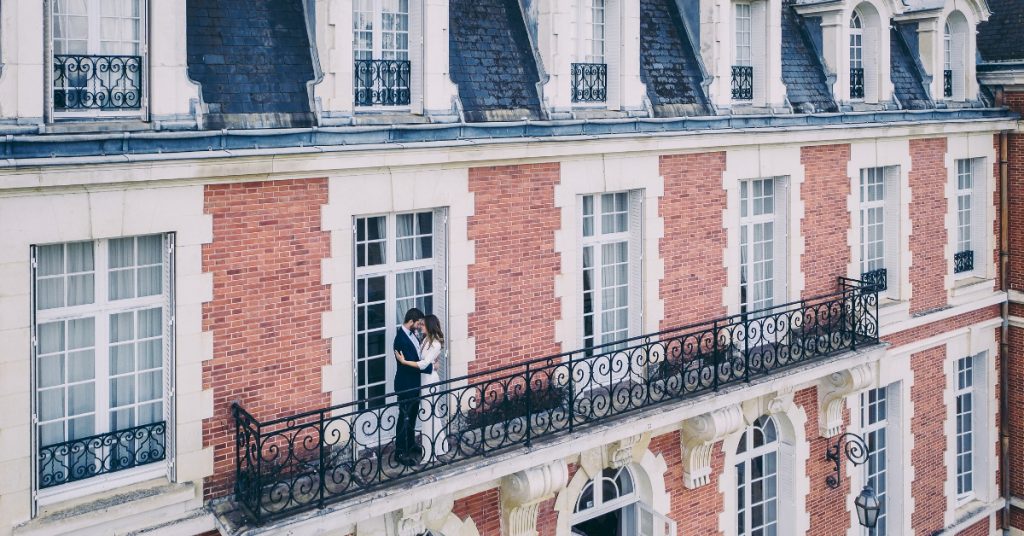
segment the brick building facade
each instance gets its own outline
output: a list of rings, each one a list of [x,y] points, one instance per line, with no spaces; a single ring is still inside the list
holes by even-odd
[[[1013,0],[678,2],[607,0],[409,0],[123,1],[124,9],[0,1],[0,349],[0,534],[290,534],[422,536],[902,535],[1024,533],[1024,392],[1015,380],[1024,367],[1024,271],[1018,188],[1024,188],[1024,75],[1012,43],[1023,40]],[[445,333],[444,349],[418,393],[395,393],[393,341],[412,306],[438,317]],[[876,529],[861,527],[856,501],[867,494],[880,500]],[[412,454],[398,452],[403,418],[417,429]],[[96,30],[112,19],[119,23],[116,39]],[[46,37],[41,48],[22,35],[29,28]]]

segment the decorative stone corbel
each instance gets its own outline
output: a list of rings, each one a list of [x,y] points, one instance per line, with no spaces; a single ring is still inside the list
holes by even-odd
[[[615,469],[619,469],[628,465],[633,462],[634,456],[635,448],[644,438],[644,434],[638,434],[615,442],[608,446],[608,457],[609,461],[608,466]]]
[[[502,512],[509,536],[537,536],[536,523],[538,506],[544,501],[566,486],[568,482],[568,469],[563,459],[521,471],[502,478],[501,489]]]
[[[865,364],[845,370],[836,372],[823,379],[818,387],[819,409],[819,431],[822,437],[834,437],[842,431],[844,424],[843,412],[845,398],[855,392],[865,388],[870,385],[872,377],[872,370],[869,365]]]
[[[714,444],[728,435],[741,429],[745,423],[742,410],[739,405],[731,405],[684,421],[680,436],[682,456],[684,468],[684,483],[687,488],[694,489],[709,483],[711,474],[711,457]]]
[[[434,497],[425,501],[419,502],[411,506],[404,508],[398,512],[397,520],[397,536],[417,536],[443,523],[444,519],[452,510],[454,503],[452,496],[448,495],[441,497]]]

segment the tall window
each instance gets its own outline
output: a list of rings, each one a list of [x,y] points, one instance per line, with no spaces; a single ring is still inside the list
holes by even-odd
[[[589,0],[581,2],[585,7],[581,19],[583,30],[580,34],[583,36],[581,53],[580,57],[587,63],[605,63],[606,29],[606,0]]]
[[[959,11],[952,11],[944,24],[943,41],[943,98],[960,101],[966,100],[972,96],[967,95],[968,85],[968,67],[974,61],[970,54],[970,36],[972,28],[966,17]]]
[[[974,267],[974,249],[972,245],[972,228],[974,197],[973,161],[969,159],[958,159],[956,163],[957,167],[957,246],[955,260],[955,272],[959,273],[972,271]]]
[[[435,314],[444,319],[446,295],[445,232],[446,212],[443,208],[419,212],[360,217],[354,221],[355,257],[355,335],[356,396],[358,400],[369,401],[368,407],[379,407],[385,404],[384,394],[394,391],[393,380],[395,363],[391,344],[407,310],[416,306],[426,314]]]
[[[732,99],[737,100],[753,100],[753,83],[754,71],[752,49],[752,18],[751,3],[735,3],[735,27],[734,60],[732,70]]]
[[[953,79],[952,54],[953,43],[952,34],[948,21],[944,26],[943,52],[944,56],[943,87],[943,97],[948,98],[953,97],[952,77]]]
[[[881,506],[876,527],[867,531],[868,536],[884,536],[888,534],[888,512],[887,503],[889,485],[888,480],[888,417],[889,413],[887,387],[868,390],[860,395],[860,424],[863,436],[868,446],[869,455],[865,466],[865,482],[872,487],[877,495]]]
[[[142,0],[53,0],[51,4],[53,69],[52,73],[53,103],[55,111],[110,110],[136,109],[140,106],[141,98],[143,26],[144,6]]]
[[[737,3],[735,6],[735,65],[743,66],[747,66],[751,65],[751,5],[748,3]]]
[[[849,39],[850,69],[850,99],[860,99],[864,98],[864,36],[863,23],[861,17],[855,10],[851,15]]]
[[[737,448],[737,462],[735,466],[737,479],[737,535],[742,536],[776,536],[778,532],[778,481],[779,441],[777,425],[770,416],[762,416],[756,420],[754,424],[743,433]]]
[[[898,201],[898,168],[893,167],[862,168],[860,176],[860,259],[861,277],[866,283],[877,285],[880,291],[894,290],[899,277],[896,271],[899,240],[897,212],[899,208]]]
[[[33,254],[35,290],[35,381],[41,487],[48,487],[163,459],[165,453],[166,369],[169,364],[170,272],[171,236],[152,235],[127,238],[37,246]]]
[[[360,106],[393,105],[409,105],[411,100],[410,27],[410,0],[353,0],[353,50],[355,62],[355,105]]]
[[[575,58],[571,66],[571,89],[572,101],[576,103],[602,103],[607,100],[608,84],[608,61],[606,56],[609,51],[607,42],[608,18],[607,0],[580,0],[578,4],[578,33]]]
[[[956,388],[955,392],[956,406],[956,482],[958,503],[963,503],[972,499],[975,494],[975,433],[974,429],[975,407],[975,400],[974,393],[975,381],[976,357],[970,356],[956,360]]]
[[[583,345],[588,348],[624,340],[635,333],[639,308],[638,300],[640,211],[641,197],[639,191],[589,195],[582,196],[582,277]]]
[[[781,178],[764,178],[741,181],[740,186],[740,280],[741,304],[742,312],[760,311],[771,307],[780,299],[784,301],[786,240],[785,236],[785,180]]]

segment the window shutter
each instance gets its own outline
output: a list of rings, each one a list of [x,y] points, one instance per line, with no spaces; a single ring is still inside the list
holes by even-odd
[[[788,303],[788,274],[789,246],[788,240],[789,220],[788,214],[789,190],[789,177],[775,177],[774,182],[774,190],[773,257],[773,304]]]
[[[448,247],[447,238],[448,212],[447,208],[438,208],[434,210],[433,235],[433,255],[434,259],[433,278],[434,291],[433,306],[433,312],[441,321],[445,334],[449,336],[448,299],[448,274],[447,251]],[[437,372],[442,379],[449,379],[449,364],[445,354],[442,358],[442,369]],[[445,352],[449,352],[446,347]]]
[[[174,295],[175,273],[174,251],[175,247],[175,234],[164,234],[164,271],[163,285],[164,295],[165,334],[163,382],[165,429],[165,451],[168,464],[168,476],[170,481],[175,481],[175,455],[174,451],[176,395],[175,390],[175,368],[174,349],[176,328]]]
[[[983,157],[971,160],[972,182],[970,235],[971,247],[974,253],[974,273],[987,278],[987,263],[992,253],[989,237],[993,235],[993,229],[988,226],[988,214],[991,209],[993,200],[987,188],[989,184],[989,173],[986,173],[986,161]]]
[[[629,305],[630,316],[629,336],[637,336],[643,333],[643,271],[644,267],[643,256],[643,190],[631,190],[629,194]]]
[[[766,56],[770,48],[766,44],[767,15],[766,10],[767,2],[751,2],[750,39],[750,45],[751,64],[753,68],[753,105],[762,106],[767,104],[767,65]]]
[[[607,67],[607,107],[611,110],[621,110],[621,86],[622,70],[621,66],[622,28],[622,0],[609,0],[605,8],[605,60]]]
[[[864,102],[869,103],[876,103],[879,99],[879,68],[881,55],[879,29],[875,22],[869,22],[865,18],[865,26],[863,30],[863,46],[864,90]]]
[[[952,32],[950,67],[952,71],[952,91],[954,100],[966,100],[965,76],[966,68],[965,62],[966,52],[966,33],[961,30]]]
[[[797,531],[793,525],[795,519],[792,515],[793,497],[795,497],[795,477],[798,473],[804,475],[803,469],[797,470],[795,462],[796,456],[796,447],[792,442],[780,437],[779,442],[779,448],[777,452],[778,460],[777,487],[777,506],[778,534],[793,534]]]
[[[901,224],[900,211],[900,169],[897,165],[884,168],[884,256],[885,254],[884,265],[887,271],[887,295],[899,300],[900,292],[899,285],[901,281],[900,260],[900,228]]]
[[[409,4],[409,57],[411,65],[410,82],[410,103],[412,114],[424,114],[424,75],[425,71],[424,58],[424,19],[423,0],[411,0]]]

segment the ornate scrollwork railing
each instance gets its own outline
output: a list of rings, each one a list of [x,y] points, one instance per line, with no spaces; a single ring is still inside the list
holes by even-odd
[[[39,473],[39,488],[46,488],[116,472],[164,460],[166,455],[166,421],[153,423],[44,446],[40,448],[38,461]]]
[[[857,68],[855,67],[850,69],[850,99],[862,99],[865,97],[864,74],[864,68]]]
[[[237,404],[233,405],[236,445],[236,501],[255,524],[313,508],[414,476],[423,472],[573,430],[667,402],[689,398],[772,374],[837,353],[878,343],[877,288],[841,277],[835,293],[777,306],[755,313],[741,314],[524,362],[424,386],[420,392],[415,419],[419,434],[413,461],[396,455],[394,436],[399,424],[399,402],[393,394],[362,407],[356,402],[261,422]]]
[[[405,106],[411,104],[411,62],[407,60],[354,60],[354,90],[356,106]]]
[[[974,270],[974,253],[972,249],[960,252],[954,254],[954,273],[960,273],[969,272]]]
[[[112,55],[53,55],[53,106],[55,111],[106,110],[136,110],[141,107],[142,95],[142,58],[138,56]]]
[[[732,100],[753,100],[753,66],[732,66]]]
[[[946,98],[951,98],[953,95],[953,83],[952,85],[953,78],[953,74],[952,70],[943,70],[943,96]]]
[[[572,101],[586,103],[607,101],[607,63],[571,63],[571,81]]]
[[[888,289],[887,280],[888,280],[886,268],[881,268],[869,271],[862,274],[861,279],[864,285],[874,288],[878,292],[883,292]]]

